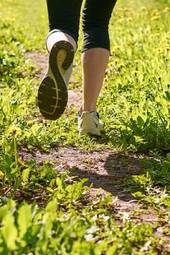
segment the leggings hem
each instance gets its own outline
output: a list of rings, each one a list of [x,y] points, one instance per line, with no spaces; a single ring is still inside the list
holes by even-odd
[[[96,45],[92,46],[86,47],[81,50],[81,53],[83,53],[91,49],[95,49],[93,48],[100,49],[104,49],[108,51],[109,51],[110,55],[111,53],[110,48],[108,49],[107,47],[101,46],[94,46]]]

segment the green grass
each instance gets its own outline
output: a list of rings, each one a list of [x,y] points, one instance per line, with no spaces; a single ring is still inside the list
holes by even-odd
[[[59,120],[52,122],[43,120],[36,105],[36,98],[39,80],[34,78],[38,68],[25,57],[25,53],[31,51],[45,52],[45,37],[48,31],[47,17],[45,1],[0,0],[0,34],[1,38],[0,51],[0,193],[0,254],[91,254],[97,255],[128,254],[142,255],[163,254],[169,254],[163,237],[159,238],[155,233],[157,228],[161,227],[164,234],[168,233],[168,228],[170,201],[170,156],[169,151],[170,147],[170,53],[170,23],[169,16],[170,10],[169,1],[123,1],[119,1],[110,23],[111,53],[110,61],[106,72],[105,83],[97,105],[102,119],[105,123],[106,134],[99,139],[78,136],[77,125],[77,109],[73,107],[68,108],[65,113]],[[60,174],[50,162],[46,162],[41,168],[35,161],[23,161],[19,155],[20,149],[24,147],[31,151],[35,149],[47,152],[56,145],[63,146],[73,146],[85,151],[101,150],[110,149],[110,150],[136,153],[137,156],[143,153],[149,158],[141,161],[145,170],[142,174],[129,176],[123,179],[124,191],[129,192],[147,212],[151,207],[159,215],[159,222],[135,222],[131,216],[125,215],[118,216],[114,209],[111,196],[100,196],[94,200],[89,196],[89,189],[84,184],[86,180],[78,180],[69,176],[69,172]],[[77,81],[76,85],[71,83],[69,88],[81,88],[81,80],[80,57],[82,41],[82,32],[80,31],[79,49],[76,54],[73,79]],[[131,214],[141,214],[142,210],[136,211]]]

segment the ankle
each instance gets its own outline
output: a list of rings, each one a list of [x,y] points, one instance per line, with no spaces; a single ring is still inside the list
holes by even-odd
[[[87,112],[96,112],[96,107],[94,106],[83,106],[80,108],[80,112],[86,111]]]

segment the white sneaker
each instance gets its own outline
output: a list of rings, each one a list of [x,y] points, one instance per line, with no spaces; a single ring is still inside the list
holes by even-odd
[[[99,136],[101,136],[101,132],[103,131],[104,125],[99,119],[99,114],[97,112],[93,112],[83,111],[81,114],[81,111],[78,115],[78,125],[79,135],[86,134],[94,135]]]
[[[40,111],[45,118],[49,119],[54,120],[60,117],[66,108],[68,97],[67,85],[72,71],[72,63],[74,58],[74,54],[77,46],[75,40],[71,36],[57,30],[52,30],[54,31],[50,32],[47,38],[47,48],[49,52],[49,63],[48,70],[39,87],[38,94],[38,104]]]

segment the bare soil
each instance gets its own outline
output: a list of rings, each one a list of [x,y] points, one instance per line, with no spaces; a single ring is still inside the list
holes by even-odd
[[[100,151],[85,152],[73,147],[56,147],[58,148],[53,148],[47,153],[40,151],[36,149],[29,151],[23,148],[20,152],[20,156],[23,161],[35,160],[38,165],[42,166],[47,160],[55,167],[56,171],[63,172],[68,172],[70,176],[74,176],[78,179],[88,178],[86,185],[92,185],[89,191],[90,199],[97,199],[97,196],[104,195],[108,192],[112,195],[113,199],[113,203],[116,210],[121,214],[125,212],[130,213],[141,208],[142,210],[142,205],[138,204],[137,200],[133,198],[126,188],[125,177],[133,175],[141,174],[145,170],[142,166],[140,162],[143,156],[138,156],[131,154],[122,153],[110,150]],[[158,220],[158,219],[154,212],[148,214],[148,210],[145,215],[144,211],[141,217],[140,215],[141,220],[148,221]]]

